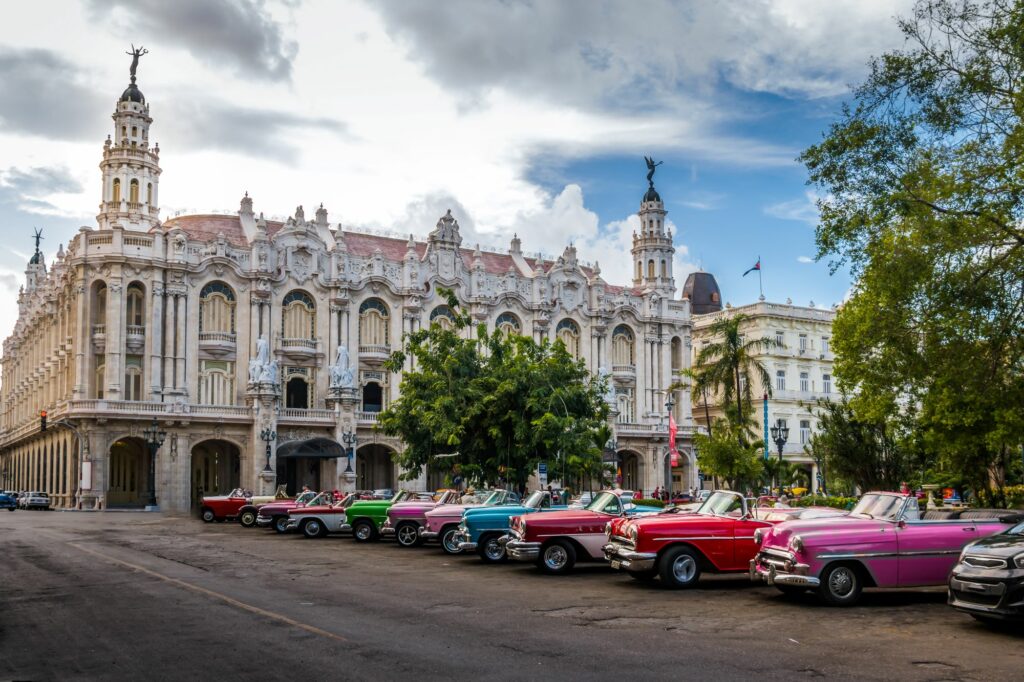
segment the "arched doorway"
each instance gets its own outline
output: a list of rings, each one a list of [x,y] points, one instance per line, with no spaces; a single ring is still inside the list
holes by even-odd
[[[383,408],[383,394],[382,387],[377,382],[368,382],[363,386],[362,397],[362,410],[365,412],[380,412]]]
[[[310,407],[309,402],[309,385],[304,377],[292,377],[287,381],[286,388],[286,408],[307,409]]]
[[[107,507],[144,507],[149,499],[148,489],[149,453],[146,443],[140,438],[130,437],[117,440],[110,446],[108,465]]]
[[[392,450],[380,444],[370,444],[358,449],[356,460],[356,487],[360,490],[394,489],[396,483],[395,466],[392,460]]]
[[[277,483],[285,485],[286,491],[289,495],[296,495],[306,485],[310,490],[319,491],[330,484],[328,477],[329,473],[322,477],[324,461],[333,459],[337,461],[345,457],[344,448],[334,440],[322,437],[315,437],[310,439],[290,441],[278,447],[276,455],[277,463]]]
[[[206,440],[193,447],[191,453],[191,505],[196,506],[203,495],[220,495],[229,493],[240,485],[240,450],[235,444],[221,440]]]
[[[620,487],[625,490],[639,490],[642,482],[640,475],[640,456],[636,453],[629,451],[619,451],[619,458],[618,477],[621,477]]]

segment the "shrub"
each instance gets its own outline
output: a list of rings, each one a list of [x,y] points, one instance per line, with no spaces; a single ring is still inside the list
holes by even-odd
[[[859,499],[855,497],[843,497],[812,495],[807,495],[790,503],[794,506],[804,507],[817,506],[822,506],[845,510],[853,507]]]
[[[664,508],[665,504],[662,500],[645,498],[640,498],[632,500],[635,505],[642,506],[646,506],[660,508]]]
[[[1005,489],[1007,507],[1016,509],[1020,508],[1024,508],[1024,485],[1018,485],[1014,486],[1007,486]]]

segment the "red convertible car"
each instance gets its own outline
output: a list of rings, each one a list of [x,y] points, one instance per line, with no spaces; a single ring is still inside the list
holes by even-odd
[[[509,558],[518,561],[533,561],[543,571],[550,574],[564,574],[570,572],[578,561],[599,561],[604,559],[602,548],[606,541],[605,531],[609,522],[616,518],[658,513],[660,508],[638,506],[632,503],[630,496],[623,496],[623,490],[599,492],[584,509],[574,509],[511,517],[510,522],[510,533],[498,541],[504,543]]]
[[[200,518],[207,523],[237,518],[241,507],[248,505],[259,505],[274,501],[274,496],[266,496],[254,497],[252,492],[237,487],[227,495],[202,497],[200,503]]]
[[[718,573],[749,571],[750,562],[759,549],[754,540],[755,531],[771,527],[782,521],[799,518],[814,518],[846,515],[843,511],[825,508],[785,508],[757,507],[738,493],[727,491],[715,491],[695,513],[674,513],[670,510],[660,514],[635,519],[625,518],[615,519],[609,524],[604,552],[613,569],[626,571],[634,578],[644,580],[659,578],[664,585],[673,588],[686,588],[695,585],[704,571]]]

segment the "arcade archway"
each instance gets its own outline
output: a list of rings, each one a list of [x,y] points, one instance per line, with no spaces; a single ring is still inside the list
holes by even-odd
[[[229,493],[240,485],[240,450],[234,443],[221,440],[208,440],[195,445],[191,452],[191,503],[193,507],[197,505],[203,495],[221,495]]]
[[[619,463],[616,481],[623,490],[640,490],[642,483],[640,465],[640,455],[631,451],[619,451]]]
[[[277,484],[285,484],[288,495],[296,495],[305,486],[314,491],[322,490],[324,485],[329,483],[323,475],[323,464],[325,460],[344,458],[345,452],[341,445],[328,438],[317,437],[304,440],[291,441],[277,448]]]
[[[146,443],[141,438],[130,437],[116,440],[110,447],[108,465],[107,507],[143,507],[148,503],[149,497],[148,491],[149,453]]]
[[[362,490],[395,489],[397,484],[396,469],[392,459],[393,450],[380,444],[369,444],[358,449],[356,460],[356,488]]]

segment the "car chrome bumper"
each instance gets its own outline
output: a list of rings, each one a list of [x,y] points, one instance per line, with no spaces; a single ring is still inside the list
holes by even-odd
[[[813,576],[805,575],[810,566],[803,564],[795,564],[792,570],[780,570],[775,564],[761,565],[756,557],[749,564],[749,574],[752,581],[765,583],[769,585],[775,585],[816,588],[820,585],[820,579]]]
[[[462,551],[473,551],[477,549],[478,543],[474,542],[466,532],[460,531],[455,537],[458,548]]]
[[[435,539],[439,537],[440,533],[436,531],[429,531],[424,527],[420,527],[419,532],[419,536],[427,540]]]
[[[949,580],[948,601],[949,605],[960,611],[994,619],[1024,621],[1024,571],[1017,569],[1011,571],[1001,570],[997,571],[1000,575],[983,575],[979,570],[954,573]]]
[[[299,519],[289,519],[285,526],[286,531],[294,531],[298,529],[299,525]]]
[[[537,542],[528,542],[511,538],[506,536],[499,541],[499,543],[503,542],[509,558],[519,561],[529,561],[536,560],[540,555],[541,543]]]
[[[604,545],[602,549],[606,559],[610,562],[612,568],[616,570],[624,570],[632,572],[645,572],[654,570],[657,557],[656,553],[637,552],[615,543],[609,543]]]
[[[274,521],[271,518],[257,517],[256,525],[260,527],[270,527]]]
[[[380,534],[384,537],[390,537],[395,536],[396,532],[395,528],[388,526],[383,526],[380,530]]]
[[[339,526],[338,533],[348,533],[352,532],[352,527],[349,523],[344,523]]]

